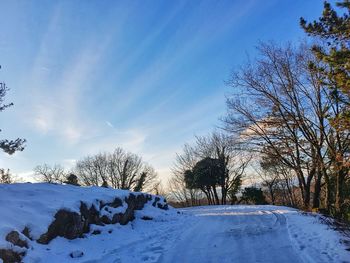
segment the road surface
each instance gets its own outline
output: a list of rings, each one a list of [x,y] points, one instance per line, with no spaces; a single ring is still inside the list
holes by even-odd
[[[290,238],[286,223],[286,219],[282,212],[270,211],[257,207],[246,207],[243,209],[230,210],[229,207],[216,207],[205,207],[193,208],[182,210],[185,214],[190,214],[196,218],[192,224],[184,231],[167,251],[164,251],[158,262],[167,263],[201,263],[218,262],[222,263],[229,262],[249,263],[252,262],[274,262],[279,263],[290,262],[297,263],[302,262],[299,249],[294,248]]]
[[[207,206],[159,212],[159,209],[154,211],[153,220],[137,220],[125,226],[115,225],[109,225],[102,235],[93,235],[88,238],[69,241],[69,247],[64,240],[56,240],[63,243],[52,244],[50,253],[56,252],[49,261],[40,260],[34,262],[50,262],[59,263],[63,262],[82,263],[226,263],[230,262],[243,263],[350,263],[350,255],[341,241],[343,237],[320,221],[320,216],[312,214],[304,214],[292,208],[273,206],[240,206]],[[59,261],[57,255],[65,255],[72,250],[72,246],[76,250],[83,251],[85,255],[81,258],[66,258]],[[110,235],[107,230],[111,228],[114,230]],[[142,211],[136,216],[142,217]],[[25,263],[32,263],[35,261],[29,261]]]

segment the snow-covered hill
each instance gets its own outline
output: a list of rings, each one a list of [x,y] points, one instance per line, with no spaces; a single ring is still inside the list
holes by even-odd
[[[45,184],[16,184],[14,185],[0,185],[0,254],[11,251],[20,257],[19,261],[27,263],[97,262],[110,263],[114,262],[131,263],[145,262],[176,263],[216,263],[226,262],[249,263],[257,262],[336,263],[350,262],[350,255],[345,238],[322,222],[320,215],[302,213],[297,210],[285,207],[269,206],[209,206],[180,209],[168,208],[163,197],[125,191],[93,187],[81,187]]]

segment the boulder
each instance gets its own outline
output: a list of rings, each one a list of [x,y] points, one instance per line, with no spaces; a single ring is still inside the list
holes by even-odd
[[[159,208],[159,209],[168,210],[169,208],[167,204],[165,198],[163,203],[159,202],[161,201],[161,198],[159,197],[155,197],[155,199],[153,203],[152,202],[152,206]]]
[[[32,238],[30,234],[30,230],[27,226],[22,230],[22,234],[26,236],[29,240],[32,240]]]
[[[121,199],[117,198],[116,197],[112,203],[107,203],[106,205],[110,207],[116,208],[122,206],[123,204]]]
[[[43,244],[47,244],[53,239],[58,236],[64,237],[68,239],[74,239],[82,236],[82,235],[86,229],[84,225],[84,221],[82,216],[77,213],[64,210],[60,210],[56,213],[54,222],[49,226],[48,230],[45,234],[41,235],[37,242]]]
[[[28,248],[28,244],[26,240],[21,237],[21,235],[16,231],[11,231],[11,232],[7,234],[5,240],[11,243],[16,246],[20,247],[24,248],[22,247]]]
[[[23,252],[19,253],[14,251],[10,249],[0,249],[0,259],[2,259],[3,263],[18,263],[22,262],[22,257],[26,254]]]
[[[69,254],[71,258],[79,258],[83,256],[85,254],[81,251],[79,250],[75,250],[77,251],[74,251]]]
[[[89,209],[85,203],[81,202],[80,211],[82,218],[83,216],[84,222],[84,230],[85,232],[89,232],[89,226],[90,224],[103,225],[103,224],[101,221],[99,212],[95,207],[93,204]]]

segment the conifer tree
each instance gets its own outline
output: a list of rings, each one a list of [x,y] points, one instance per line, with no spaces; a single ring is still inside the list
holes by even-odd
[[[325,84],[332,90],[331,95],[339,107],[339,112],[333,118],[332,123],[335,128],[339,130],[350,130],[350,0],[345,0],[336,4],[336,6],[346,11],[343,15],[339,15],[335,9],[327,2],[324,3],[324,8],[322,16],[319,20],[309,23],[303,18],[300,19],[301,27],[311,36],[316,37],[319,42],[313,46],[313,52],[322,64],[318,65],[312,64],[309,66],[324,76]]]

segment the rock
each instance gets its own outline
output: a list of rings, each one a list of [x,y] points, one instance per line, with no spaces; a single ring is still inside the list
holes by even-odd
[[[103,215],[100,219],[102,223],[107,224],[111,224],[112,222],[112,221],[107,215]]]
[[[22,258],[25,254],[24,252],[20,253],[13,251],[9,249],[0,249],[0,259],[2,259],[3,263],[17,263],[22,262]]]
[[[137,206],[137,201],[135,195],[131,194],[125,200],[128,206],[124,214],[123,213],[121,219],[119,223],[122,225],[126,225],[129,221],[131,221],[135,219],[134,212]]]
[[[135,210],[141,210],[145,207],[144,206],[148,201],[147,197],[145,195],[141,194],[142,195],[137,195],[136,200],[135,206]]]
[[[101,234],[101,230],[95,230],[90,234],[95,235]]]
[[[148,202],[148,199],[146,195],[142,194],[135,196],[134,194],[130,194],[128,198],[125,200],[128,205],[128,208],[131,208],[135,210],[139,210],[143,209],[144,205]]]
[[[135,211],[132,207],[128,207],[123,215],[122,213],[119,221],[118,221],[121,225],[125,225],[129,222],[134,220],[135,219],[134,212]]]
[[[115,208],[122,206],[122,200],[118,198],[115,198],[113,202],[111,203],[105,204],[108,206]]]
[[[88,208],[85,203],[81,202],[80,211],[80,212],[82,216],[85,220],[84,229],[85,232],[89,232],[89,226],[90,224],[103,225],[103,224],[100,219],[100,215],[98,210],[96,209],[94,205],[90,205],[92,206],[88,209]]]
[[[123,216],[123,213],[116,213],[115,215],[114,213],[112,220],[112,224],[120,223]]]
[[[82,236],[86,227],[84,225],[84,221],[81,215],[77,213],[64,210],[59,210],[55,216],[55,220],[51,224],[48,229],[48,230],[45,234],[41,235],[37,242],[43,244],[47,244],[53,239],[58,236],[64,237],[68,239],[74,239]]]
[[[144,216],[140,218],[143,220],[147,220],[145,221],[149,220],[153,220],[153,218],[148,216]]]
[[[169,209],[167,204],[164,204],[158,203],[157,206],[159,209],[168,210]]]
[[[22,239],[20,235],[17,231],[10,231],[12,232],[8,233],[5,239],[7,241],[11,243],[16,246],[20,247],[24,248],[22,247],[28,248],[28,244],[27,241]]]
[[[160,198],[159,197],[155,197],[155,199],[153,203],[152,202],[152,206],[156,207],[156,205],[160,200]]]
[[[79,258],[83,256],[85,254],[81,251],[79,250],[75,250],[77,251],[74,251],[69,254],[71,258]]]
[[[159,197],[155,197],[155,199],[153,203],[152,202],[152,206],[157,207],[160,209],[167,210],[169,209],[168,204],[167,205],[165,198],[164,200],[164,204],[160,203],[161,199]]]
[[[33,240],[31,236],[30,235],[30,230],[27,226],[22,230],[22,234],[26,236],[28,239]]]
[[[129,222],[135,219],[135,210],[141,210],[148,201],[152,200],[152,196],[145,194],[130,194],[125,200],[127,207],[124,213],[119,213],[113,214],[113,209],[123,205],[123,201],[117,197],[112,201],[114,202],[106,203],[99,201],[99,206],[97,210],[93,204],[89,209],[85,203],[81,202],[80,209],[80,214],[63,210],[58,211],[55,216],[55,220],[51,224],[45,234],[41,235],[37,242],[43,244],[48,244],[54,237],[61,236],[70,239],[81,237],[86,233],[90,232],[90,225],[93,224],[100,225],[120,223],[121,225],[125,225]],[[168,209],[167,203],[163,204],[160,197],[156,197],[152,205],[161,209]],[[110,217],[106,215],[101,216],[100,213],[101,209],[111,213]],[[152,220],[147,218],[143,220]]]
[[[125,198],[125,202],[128,204],[126,211],[124,213],[120,213],[114,214],[111,223],[115,224],[116,223],[120,223],[121,225],[125,225],[129,222],[135,219],[134,211],[143,209],[144,205],[149,201],[149,195],[146,195],[142,194],[138,195],[130,194],[129,196]]]

